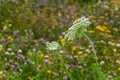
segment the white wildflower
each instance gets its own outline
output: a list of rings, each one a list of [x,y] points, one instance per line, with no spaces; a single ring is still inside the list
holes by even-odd
[[[52,43],[48,42],[46,43],[47,45],[47,49],[51,51],[53,50],[57,50],[60,49],[61,46],[60,46],[58,42],[54,41],[50,42]]]
[[[100,65],[104,65],[105,63],[105,61],[100,61]]]
[[[113,52],[117,52],[117,49],[113,49]]]
[[[88,53],[90,53],[92,52],[88,49],[84,50]]]
[[[117,46],[115,47],[120,47],[120,43],[119,43],[115,45]]]
[[[82,35],[80,34],[86,32],[87,25],[88,26],[89,26],[91,22],[90,23],[89,18],[81,17],[81,18],[74,22],[73,23],[72,28],[71,26],[68,30],[68,32],[69,33],[65,34],[65,38],[69,40],[73,40],[77,38],[81,38]]]
[[[0,45],[0,51],[4,48],[2,47],[4,46]]]
[[[112,43],[113,42],[109,41],[108,44],[111,45]]]
[[[120,64],[120,60],[116,60],[116,63],[119,64]]]
[[[19,48],[18,53],[22,53],[22,50],[20,49]]]

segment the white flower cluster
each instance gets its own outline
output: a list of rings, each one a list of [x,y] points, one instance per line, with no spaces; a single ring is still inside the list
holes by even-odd
[[[54,50],[52,51],[60,49],[61,46],[60,46],[58,42],[54,41],[50,42],[52,43],[48,42],[46,43],[48,51],[49,50],[51,51]]]
[[[83,35],[80,34],[83,33],[86,31],[87,25],[88,27],[91,23],[89,20],[89,18],[81,17],[81,18],[73,22],[73,25],[68,29],[68,33],[65,35],[65,38],[69,40],[73,40],[77,38],[79,38]]]

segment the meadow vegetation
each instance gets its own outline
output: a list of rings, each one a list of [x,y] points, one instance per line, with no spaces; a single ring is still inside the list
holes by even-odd
[[[120,0],[84,0],[78,1],[80,0],[0,0],[0,80],[120,80],[120,22]]]

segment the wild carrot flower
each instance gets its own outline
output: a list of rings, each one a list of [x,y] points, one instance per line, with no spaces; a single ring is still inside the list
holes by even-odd
[[[60,46],[58,42],[54,41],[50,42],[52,43],[48,42],[46,43],[47,45],[47,49],[51,51],[54,50],[52,51],[59,49],[60,49],[61,46]]]
[[[68,30],[68,32],[65,36],[66,39],[69,40],[73,40],[77,38],[81,38],[82,34],[82,33],[86,32],[86,31],[87,26],[89,26],[91,22],[90,23],[89,18],[81,17],[81,18],[73,22],[73,24]]]

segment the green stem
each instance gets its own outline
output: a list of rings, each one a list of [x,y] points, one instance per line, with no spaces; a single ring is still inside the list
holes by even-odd
[[[97,67],[97,71],[99,78],[99,80],[106,80],[106,78],[102,71],[100,71],[99,63],[98,62],[96,52],[93,44],[91,40],[86,34],[82,33],[85,37],[86,38],[87,38],[91,45],[93,50],[96,63]]]
[[[99,64],[97,58],[96,52],[93,44],[91,40],[86,34],[82,33],[88,40],[89,41],[91,45],[93,50],[96,63],[96,64],[98,67],[99,69]]]

